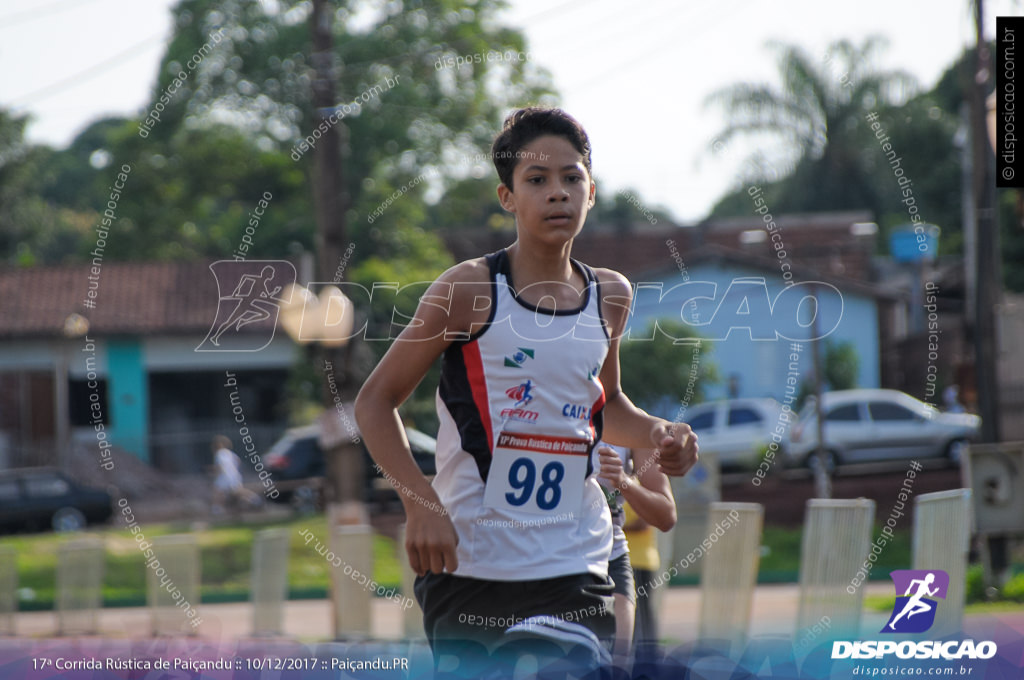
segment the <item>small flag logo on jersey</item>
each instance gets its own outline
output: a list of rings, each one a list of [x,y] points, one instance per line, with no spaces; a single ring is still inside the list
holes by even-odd
[[[511,358],[506,356],[503,364],[507,367],[521,368],[524,362],[528,359],[534,358],[535,352],[533,349],[519,347],[517,352],[514,353]]]

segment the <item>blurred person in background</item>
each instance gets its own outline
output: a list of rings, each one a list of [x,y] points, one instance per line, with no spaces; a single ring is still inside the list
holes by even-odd
[[[655,620],[649,597],[637,598],[636,582],[647,583],[658,568],[659,562],[655,541],[654,526],[663,531],[670,531],[676,523],[676,507],[668,477],[657,468],[657,452],[653,449],[628,449],[601,443],[594,448],[598,451],[600,469],[599,478],[608,500],[613,522],[613,545],[609,566],[609,575],[614,583],[616,630],[613,654],[616,664],[625,668],[633,648],[634,641],[656,640]],[[633,528],[634,538],[630,543],[625,528]]]
[[[650,591],[650,583],[660,567],[660,557],[657,547],[657,537],[653,527],[639,515],[628,503],[624,508],[624,531],[628,546],[633,573],[634,583],[646,587],[647,597],[638,597],[635,609],[632,643],[637,648],[646,643],[656,643],[659,638],[657,615]]]
[[[241,466],[241,459],[232,451],[232,442],[227,436],[217,435],[212,440],[211,447],[214,457],[214,461],[211,470],[215,476],[211,511],[215,515],[223,514],[225,509],[225,502],[231,500],[232,504],[240,502],[250,506],[256,506],[260,504],[260,499],[255,493],[244,487],[240,470]]]

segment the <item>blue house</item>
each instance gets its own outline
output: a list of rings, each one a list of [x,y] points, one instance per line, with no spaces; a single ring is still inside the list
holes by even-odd
[[[710,346],[710,358],[717,366],[722,382],[705,387],[708,399],[739,397],[771,397],[783,402],[788,382],[799,384],[813,377],[812,349],[808,341],[817,336],[833,342],[851,342],[859,359],[857,381],[858,387],[879,387],[881,383],[880,357],[882,337],[894,325],[898,325],[903,312],[901,296],[864,283],[813,272],[807,268],[791,267],[782,270],[779,260],[760,257],[716,246],[705,246],[677,256],[671,269],[662,268],[634,275],[634,301],[627,342],[650,340],[654,323],[664,319],[685,323]]]
[[[589,265],[614,269],[626,275],[634,285],[634,299],[627,343],[651,337],[649,324],[662,318],[685,323],[703,337],[723,382],[705,387],[707,399],[735,397],[772,397],[783,402],[788,381],[798,385],[813,378],[811,336],[822,336],[827,341],[852,343],[858,355],[858,387],[893,387],[900,368],[899,344],[908,332],[908,293],[874,284],[877,228],[869,211],[780,215],[767,227],[760,216],[714,219],[690,226],[644,226],[588,224],[573,244],[573,256]],[[479,256],[512,243],[515,234],[476,229],[449,232],[445,239],[456,260]],[[785,230],[785,250],[770,230],[776,224]],[[687,387],[681,384],[677,394],[665,397],[678,402]],[[815,297],[822,303],[815,328]]]

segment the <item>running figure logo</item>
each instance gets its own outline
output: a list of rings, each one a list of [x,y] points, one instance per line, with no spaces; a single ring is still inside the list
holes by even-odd
[[[945,599],[949,583],[949,574],[941,570],[897,570],[890,573],[895,585],[897,596],[891,617],[880,632],[889,633],[920,633],[928,630],[933,625],[938,604],[934,597]]]
[[[514,406],[516,408],[527,405],[533,400],[532,389],[533,386],[531,380],[529,380],[515,387],[510,388],[506,390],[506,395],[511,399],[516,400]]]
[[[281,293],[297,280],[294,265],[286,261],[244,261],[222,260],[210,265],[218,285],[219,300],[216,316],[206,337],[195,351],[257,351],[269,345],[273,337],[280,308],[278,303],[285,302]],[[246,326],[267,320],[271,322],[261,333],[241,332]],[[227,296],[223,293],[227,290],[232,291]]]

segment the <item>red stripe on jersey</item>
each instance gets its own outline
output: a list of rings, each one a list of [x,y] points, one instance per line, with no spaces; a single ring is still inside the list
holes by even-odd
[[[474,401],[487,435],[488,451],[492,452],[494,441],[485,375],[478,341],[473,341],[464,345],[462,349],[464,363],[468,380]]]
[[[606,400],[605,391],[599,377],[594,376],[593,380],[600,388],[600,394],[593,404],[590,411],[591,415],[589,426],[590,427],[591,435],[596,443],[598,438],[594,424],[594,414],[598,413],[603,409]]]

